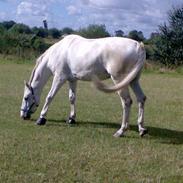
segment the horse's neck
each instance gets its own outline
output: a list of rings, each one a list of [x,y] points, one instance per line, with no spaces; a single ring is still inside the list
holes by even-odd
[[[43,62],[39,64],[35,70],[34,75],[32,79],[31,85],[35,93],[36,97],[39,103],[41,93],[43,88],[48,80],[51,74],[51,72],[49,68],[47,67],[47,63],[45,62]]]

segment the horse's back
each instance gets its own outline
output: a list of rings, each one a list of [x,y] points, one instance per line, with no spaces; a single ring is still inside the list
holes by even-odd
[[[137,48],[139,43],[133,40],[126,38],[113,37],[94,39],[87,39],[77,35],[68,35],[60,41],[51,47],[48,53],[50,58],[49,64],[53,71],[56,71],[61,73],[65,73],[72,76],[77,78],[90,80],[92,74],[101,75],[100,78],[105,78],[109,74],[113,72],[119,72],[119,70],[125,70],[129,67],[135,62],[135,58],[137,55]]]

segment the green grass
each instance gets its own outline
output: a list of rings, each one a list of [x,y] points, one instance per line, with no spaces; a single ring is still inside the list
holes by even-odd
[[[83,82],[78,82],[77,119],[77,125],[69,126],[63,122],[67,119],[69,112],[69,105],[67,88],[67,84],[61,89],[52,104],[48,114],[48,121],[46,126],[40,127],[34,125],[34,121],[38,118],[40,109],[32,116],[32,121],[22,121],[19,116],[20,107],[23,93],[23,81],[29,78],[33,65],[31,64],[18,64],[11,62],[0,62],[0,182],[7,183],[21,182],[22,183],[75,183],[132,183],[147,183],[161,182],[170,183],[174,183],[183,182],[183,80],[183,76],[178,74],[170,74],[144,73],[141,79],[141,82],[148,99],[146,104],[145,123],[149,130],[149,134],[143,138],[139,137],[136,124],[137,108],[135,100],[133,95],[134,102],[131,113],[130,122],[130,129],[124,138],[115,138],[111,135],[120,127],[121,115],[121,106],[119,98],[116,94],[104,94],[91,87],[91,83]],[[50,82],[45,88],[43,93],[40,108],[43,104],[44,98],[49,90]]]

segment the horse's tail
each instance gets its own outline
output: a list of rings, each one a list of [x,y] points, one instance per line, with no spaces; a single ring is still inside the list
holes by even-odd
[[[146,55],[144,44],[142,42],[139,44],[138,53],[139,53],[138,57],[137,62],[134,67],[122,81],[117,84],[113,86],[108,86],[106,85],[97,78],[99,77],[95,76],[93,77],[93,81],[97,89],[101,90],[102,91],[108,93],[117,91],[123,88],[129,84],[134,78],[135,80],[135,78],[142,68],[144,64]]]

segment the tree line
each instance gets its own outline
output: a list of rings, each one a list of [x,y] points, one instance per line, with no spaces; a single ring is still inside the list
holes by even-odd
[[[145,43],[147,55],[147,59],[155,61],[167,66],[178,66],[183,64],[183,5],[177,7],[173,7],[168,13],[168,18],[167,23],[164,23],[158,27],[158,31],[151,34],[150,38],[146,39],[144,36],[142,31],[134,30],[130,31],[126,36],[121,29],[115,31],[113,36],[108,32],[105,25],[101,25],[93,24],[86,27],[78,30],[74,30],[70,27],[66,27],[60,30],[56,28],[47,29],[42,27],[35,27],[31,28],[26,25],[21,23],[17,23],[13,21],[8,21],[0,22],[0,54],[7,55],[17,55],[18,57],[29,58],[35,57],[43,52],[55,42],[62,38],[63,35],[73,34],[77,34],[87,38],[98,38],[114,36],[121,37],[127,37],[138,41],[142,41]]]

